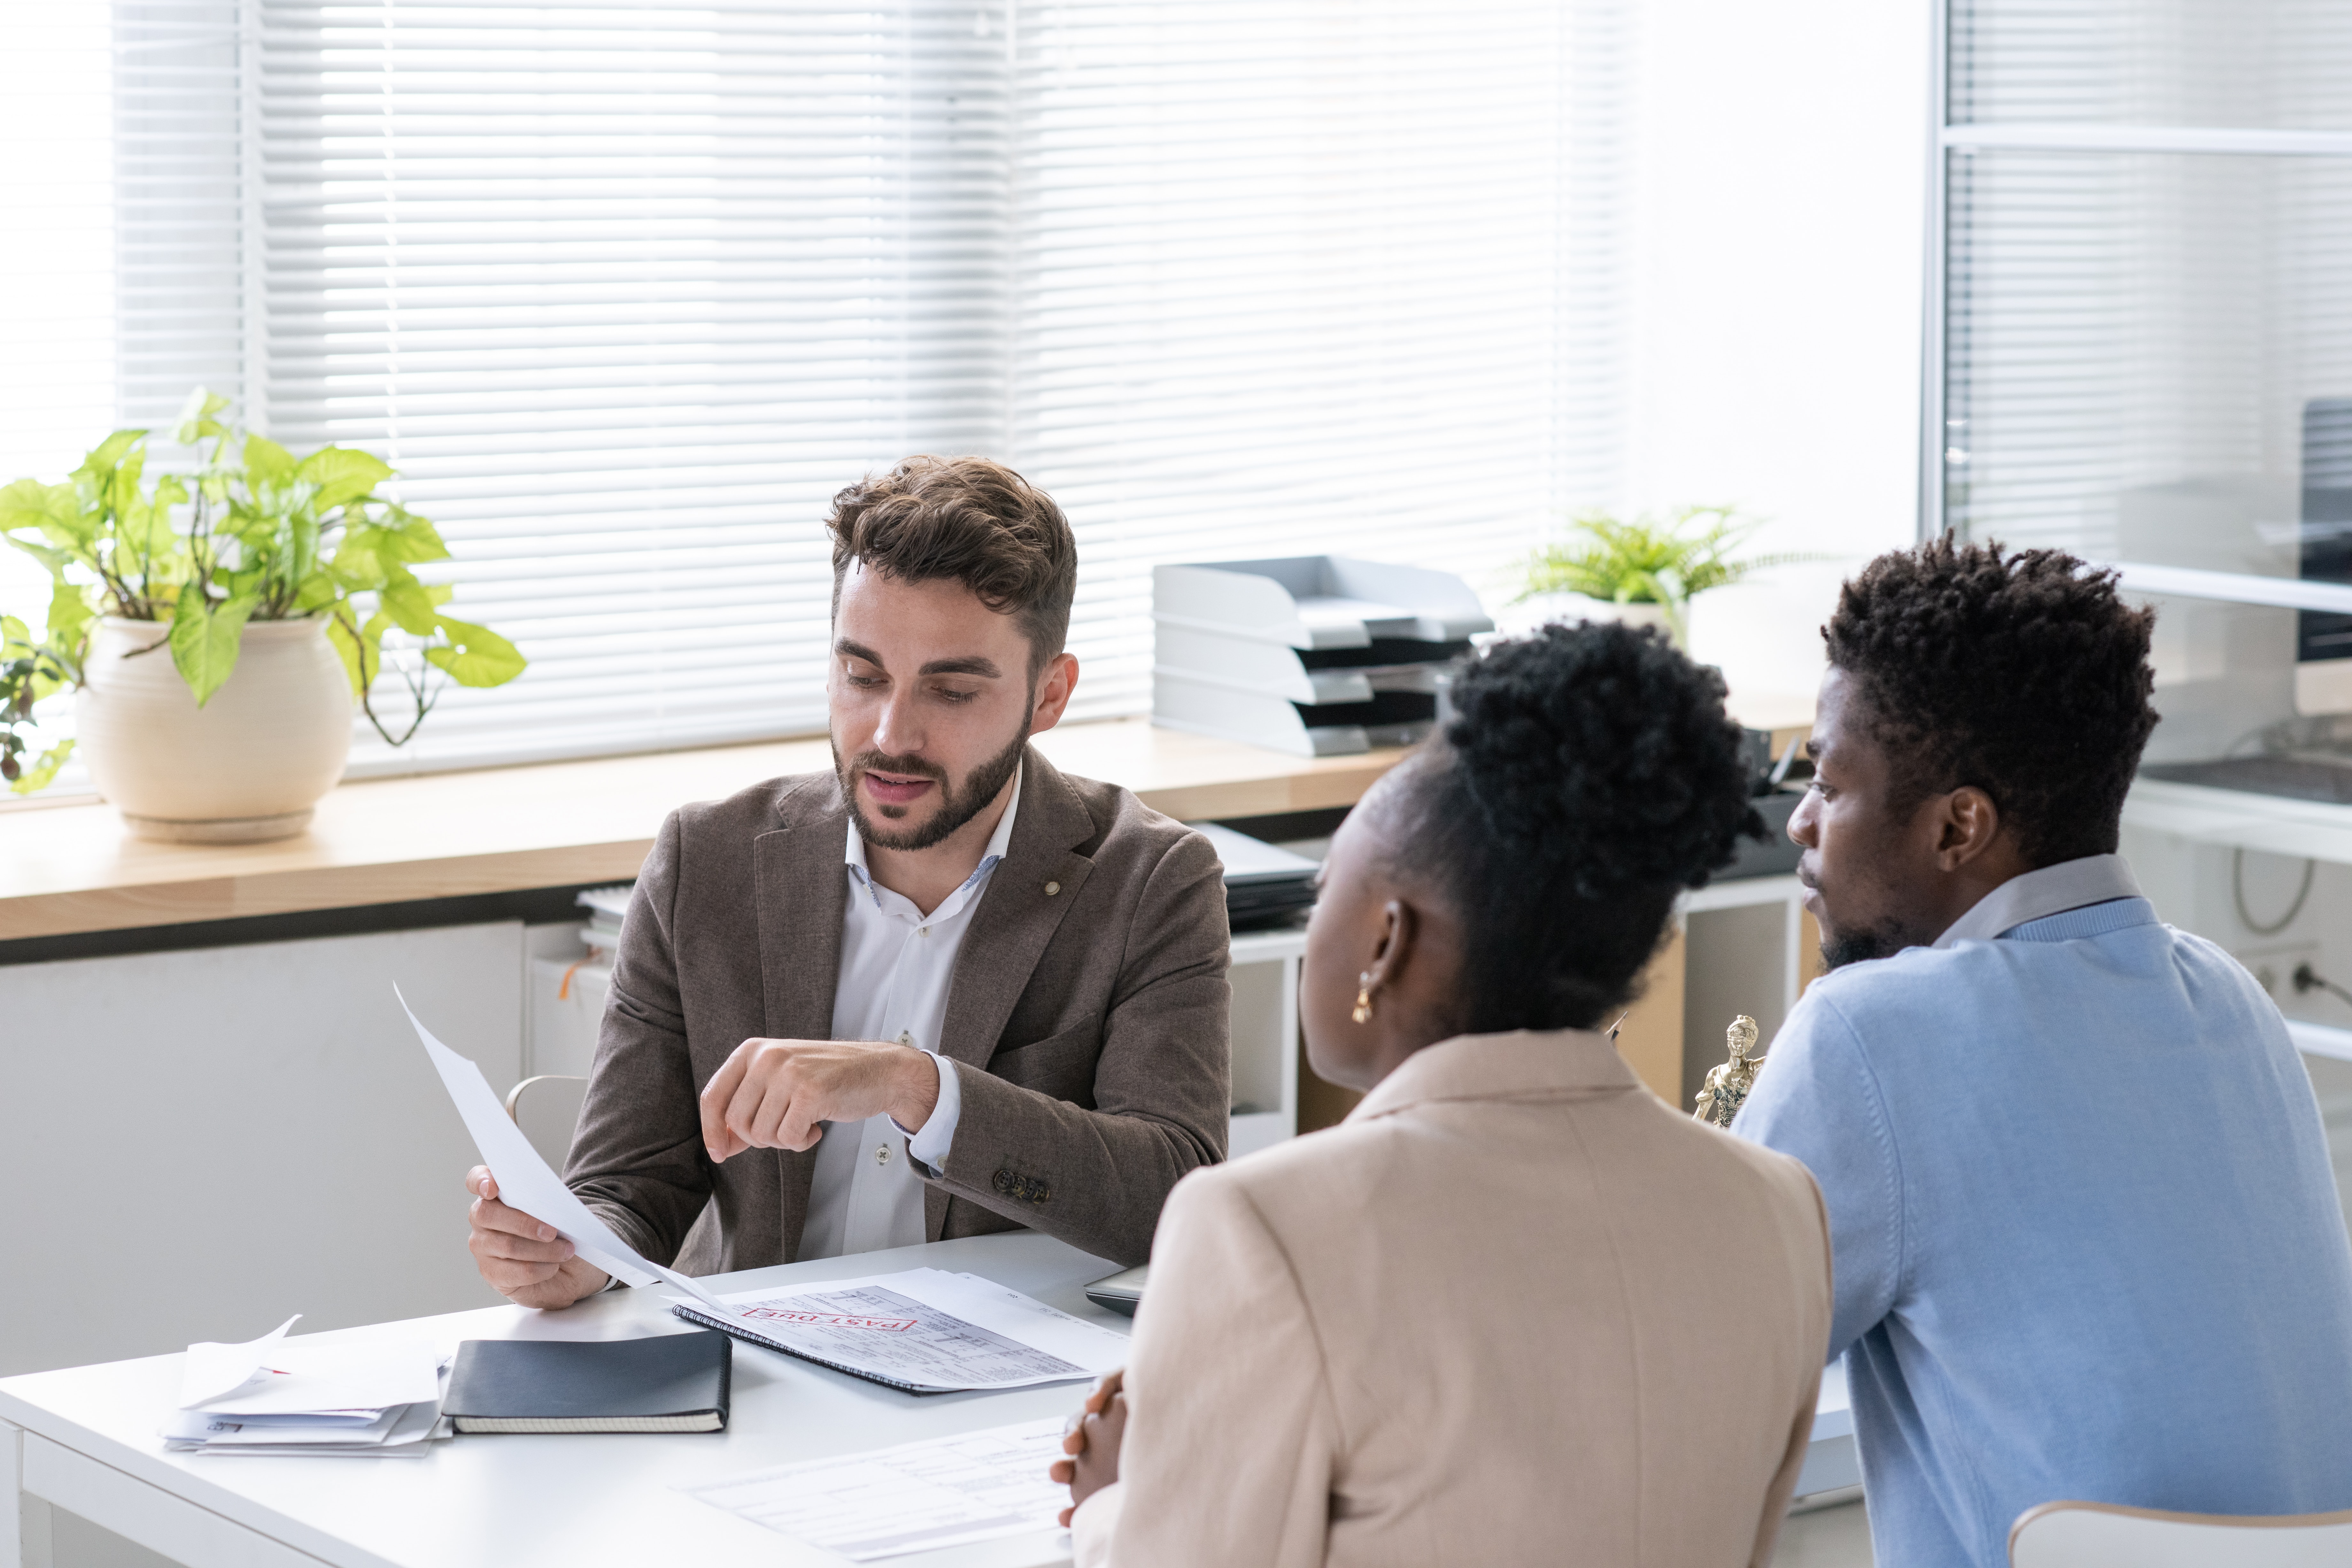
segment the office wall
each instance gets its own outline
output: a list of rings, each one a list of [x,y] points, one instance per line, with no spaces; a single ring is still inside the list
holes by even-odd
[[[523,927],[507,923],[0,968],[0,1247],[9,1288],[0,1293],[0,1374],[166,1352],[195,1341],[251,1339],[299,1310],[299,1332],[493,1304],[467,1249],[463,1173],[476,1160],[463,1128],[393,996],[394,982],[446,1043],[477,1059],[500,1093],[517,1080],[522,1043]]]
[[[1642,31],[1633,136],[1634,248],[1626,500],[1636,507],[1731,501],[1774,520],[1755,542],[1756,551],[1830,552],[1831,563],[1787,569],[1700,600],[1694,616],[1694,650],[1749,689],[1811,691],[1821,668],[1818,628],[1833,605],[1837,583],[1870,554],[1910,544],[1916,532],[1930,49],[1927,0],[1828,0],[1804,6],[1739,0],[1646,0],[1633,10]]]

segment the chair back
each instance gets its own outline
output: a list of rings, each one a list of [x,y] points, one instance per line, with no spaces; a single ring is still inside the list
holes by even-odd
[[[564,1169],[588,1083],[586,1077],[564,1075],[540,1075],[521,1080],[505,1098],[506,1111],[553,1171],[560,1174]]]
[[[2338,1568],[2352,1562],[2352,1510],[2293,1516],[2238,1516],[2168,1512],[2074,1501],[2044,1503],[2019,1517],[2010,1534],[2011,1568]]]

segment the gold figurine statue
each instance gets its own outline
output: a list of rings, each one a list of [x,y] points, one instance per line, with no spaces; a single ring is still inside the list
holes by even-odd
[[[1759,1027],[1754,1018],[1739,1014],[1726,1029],[1729,1060],[1710,1069],[1696,1100],[1695,1118],[1727,1130],[1751,1089],[1761,1065],[1761,1058],[1749,1056],[1759,1038]]]

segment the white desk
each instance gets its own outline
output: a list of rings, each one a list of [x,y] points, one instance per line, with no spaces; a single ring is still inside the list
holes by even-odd
[[[166,1453],[155,1430],[175,1401],[182,1356],[170,1355],[0,1379],[0,1568],[47,1568],[48,1508],[55,1504],[192,1568],[528,1568],[537,1564],[691,1563],[697,1568],[840,1564],[843,1560],[671,1490],[679,1482],[1068,1413],[1083,1397],[1081,1383],[997,1393],[915,1396],[739,1342],[734,1358],[730,1427],[721,1435],[465,1436],[436,1444],[425,1459],[232,1457]],[[1041,1235],[1020,1232],[745,1272],[712,1281],[722,1289],[880,1273],[922,1265],[983,1275],[1074,1314],[1123,1331],[1128,1321],[1087,1302],[1082,1288],[1118,1267]],[[465,1338],[613,1339],[688,1331],[657,1289],[605,1294],[557,1314],[499,1307],[413,1321],[450,1348]],[[1022,1568],[1067,1563],[1066,1534],[1057,1531],[888,1560],[895,1568]],[[1804,1490],[1845,1489],[1855,1477],[1842,1377],[1825,1384]]]
[[[915,1396],[740,1343],[734,1357],[730,1430],[709,1435],[460,1437],[438,1444],[425,1459],[226,1457],[166,1453],[154,1431],[175,1401],[182,1357],[175,1354],[0,1380],[0,1568],[47,1568],[47,1507],[53,1503],[192,1568],[526,1568],[530,1564],[689,1563],[839,1566],[842,1560],[669,1489],[677,1482],[1042,1417],[1076,1407],[1083,1383],[989,1394]],[[751,1271],[713,1281],[720,1289],[878,1273],[923,1265],[984,1275],[1074,1314],[1124,1331],[1127,1321],[1087,1302],[1081,1288],[1118,1267],[1040,1235],[1016,1233]],[[662,1291],[615,1291],[557,1314],[499,1307],[415,1321],[451,1347],[464,1338],[619,1339],[691,1328],[670,1314]],[[1067,1561],[1066,1534],[1042,1533],[891,1560],[908,1568],[1020,1568]],[[20,1552],[19,1491],[31,1509],[30,1552]]]

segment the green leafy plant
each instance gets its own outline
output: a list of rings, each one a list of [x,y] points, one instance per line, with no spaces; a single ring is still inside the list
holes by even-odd
[[[1626,521],[1597,510],[1580,512],[1570,521],[1568,538],[1538,547],[1526,563],[1521,600],[1546,594],[1569,592],[1608,603],[1660,605],[1677,645],[1687,645],[1687,602],[1698,594],[1739,582],[1757,571],[1820,558],[1805,553],[1780,553],[1734,560],[1731,553],[1763,525],[1760,520],[1744,519],[1729,506],[1685,506],[1662,520],[1645,513]]]
[[[450,554],[431,521],[375,493],[394,470],[368,452],[330,445],[298,459],[279,445],[222,422],[228,400],[200,388],[192,393],[170,437],[199,458],[194,471],[147,479],[147,430],[115,431],[61,484],[23,479],[0,489],[0,538],[43,563],[54,583],[44,636],[11,619],[0,667],[0,751],[16,763],[34,701],[80,681],[90,626],[101,614],[168,626],[168,654],[201,707],[233,673],[247,622],[320,617],[363,711],[390,745],[410,740],[448,684],[493,688],[520,675],[527,661],[505,637],[443,613],[453,589],[423,582],[413,568]],[[393,662],[412,710],[397,733],[376,710],[373,689],[386,665],[386,637],[415,657]],[[20,792],[53,778],[63,749],[4,776]]]
[[[79,682],[79,669],[51,645],[55,637],[37,643],[26,623],[13,616],[0,616],[0,777],[15,794],[29,794],[47,785],[72,753],[74,741],[65,740],[27,762],[25,731],[35,727],[34,704]]]

